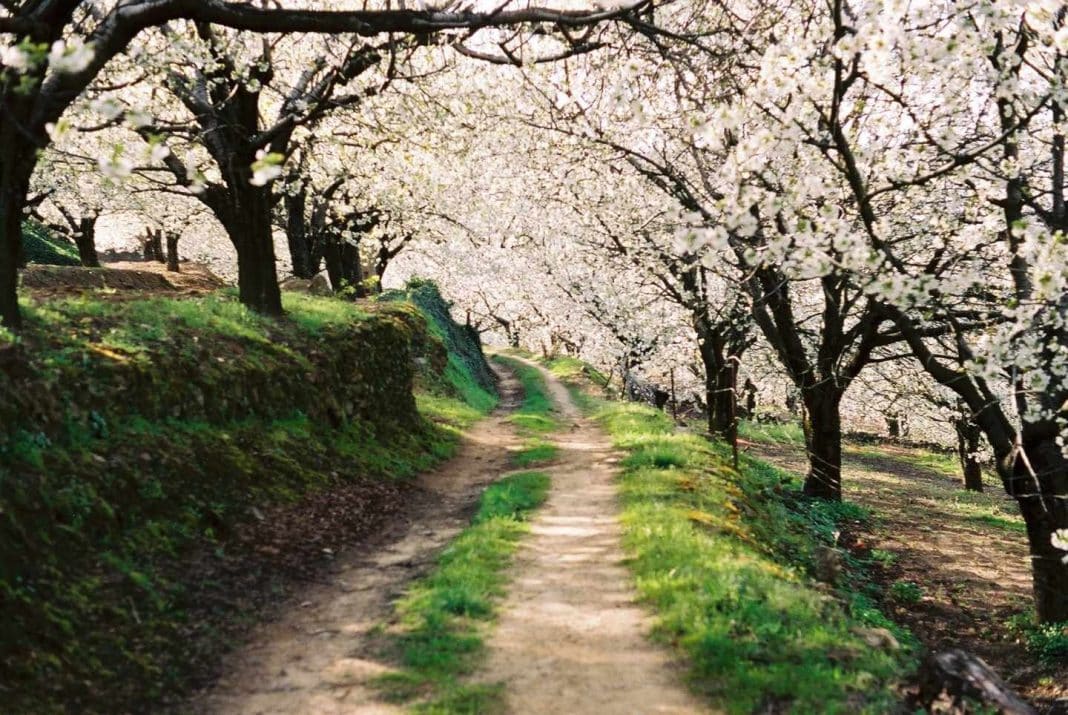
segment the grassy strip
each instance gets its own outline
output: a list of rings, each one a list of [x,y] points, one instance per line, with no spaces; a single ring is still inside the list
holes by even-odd
[[[404,670],[378,679],[377,684],[389,700],[404,702],[420,698],[417,711],[427,713],[462,713],[485,712],[500,702],[499,686],[461,683],[459,679],[472,671],[483,648],[483,624],[493,619],[496,602],[503,593],[506,570],[521,538],[529,529],[526,522],[533,510],[544,501],[549,487],[549,476],[539,472],[524,472],[507,477],[485,490],[472,523],[443,553],[434,572],[416,584],[397,605],[401,628],[389,638]]]
[[[724,454],[696,435],[676,432],[670,420],[658,411],[634,404],[602,403],[594,416],[628,455],[621,478],[625,540],[640,593],[659,611],[658,636],[684,649],[691,663],[691,683],[725,711],[736,713],[788,708],[793,712],[884,712],[894,700],[893,685],[912,665],[911,637],[895,628],[875,607],[864,582],[849,571],[849,556],[833,547],[838,522],[865,516],[857,506],[803,500],[792,477],[763,463],[746,458],[739,473],[730,468]],[[845,563],[847,569],[834,588],[814,582],[807,574],[829,553]],[[873,647],[864,641],[873,628],[892,630],[905,648]]]
[[[527,468],[532,466],[543,465],[552,462],[556,457],[559,452],[559,448],[554,444],[541,440],[532,440],[525,443],[523,449],[513,455],[513,463],[520,468]]]
[[[524,397],[520,408],[507,419],[513,423],[524,440],[523,448],[513,455],[513,463],[520,468],[543,465],[555,459],[560,449],[544,436],[559,428],[559,421],[555,416],[554,404],[540,370],[513,358],[497,355],[493,359],[516,373],[523,387]]]
[[[589,380],[599,387],[606,386],[610,378],[592,366],[576,358],[567,356],[560,356],[545,361],[546,368],[556,377],[566,382],[576,382],[581,379]]]

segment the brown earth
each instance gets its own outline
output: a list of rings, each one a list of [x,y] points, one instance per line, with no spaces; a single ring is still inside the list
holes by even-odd
[[[532,522],[532,534],[521,547],[498,625],[488,644],[488,658],[472,679],[503,684],[509,713],[697,713],[706,711],[682,685],[677,668],[665,652],[645,640],[651,625],[648,616],[635,605],[633,586],[623,564],[613,478],[618,458],[597,426],[579,417],[565,390],[554,378],[547,379],[568,429],[557,441],[561,451],[552,464],[542,468],[553,479],[548,501]],[[420,480],[425,496],[379,537],[338,553],[332,569],[319,584],[311,585],[277,621],[261,628],[230,659],[217,683],[183,705],[182,713],[367,714],[404,712],[399,706],[381,701],[369,681],[393,669],[380,648],[380,626],[392,620],[392,604],[412,580],[429,571],[441,549],[467,524],[482,488],[511,471],[511,453],[522,445],[505,413],[516,404],[517,382],[509,377],[504,384],[504,407],[471,430],[458,457]]]
[[[917,603],[887,601],[884,605],[895,620],[907,626],[931,652],[957,647],[973,652],[989,663],[1021,694],[1041,709],[1050,708],[1055,700],[1068,697],[1068,666],[1052,667],[1038,663],[1009,624],[1009,619],[1031,608],[1031,583],[1026,536],[1018,530],[1023,525],[1013,501],[993,482],[982,494],[964,491],[959,479],[936,468],[918,464],[924,452],[886,443],[878,447],[846,446],[843,462],[844,498],[870,508],[875,516],[868,532],[848,546],[862,550],[882,549],[898,556],[894,563],[880,570],[878,578],[886,587],[901,580],[918,584],[923,594]],[[749,453],[799,475],[808,471],[804,447],[798,444],[748,443]],[[1002,520],[1000,524],[983,523],[990,515]]]
[[[168,272],[165,265],[154,261],[139,262],[125,261],[104,264],[101,268],[88,268],[77,266],[31,265],[22,270],[22,286],[33,297],[39,299],[74,296],[90,290],[115,291],[114,295],[129,297],[146,293],[175,295],[191,295],[214,291],[227,285],[222,279],[215,275],[204,265],[191,262],[181,262],[179,272]]]

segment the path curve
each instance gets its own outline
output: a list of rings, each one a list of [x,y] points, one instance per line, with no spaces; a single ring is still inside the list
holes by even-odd
[[[566,427],[555,440],[560,448],[558,461],[546,470],[553,481],[547,502],[538,512],[512,566],[512,577],[498,623],[490,638],[487,662],[477,677],[481,681],[502,682],[510,714],[685,714],[708,712],[681,682],[681,670],[665,650],[648,640],[652,619],[636,604],[632,578],[623,565],[618,500],[613,482],[619,459],[600,428],[580,415],[567,391],[556,378],[539,366]]]
[[[402,708],[379,702],[366,681],[390,669],[365,654],[373,652],[374,627],[392,618],[392,603],[412,580],[431,570],[441,549],[467,526],[483,489],[511,469],[511,452],[520,448],[520,442],[506,416],[517,406],[521,390],[512,373],[499,369],[501,402],[496,412],[470,429],[457,456],[419,479],[416,501],[405,515],[371,543],[338,554],[334,570],[323,579],[328,583],[308,589],[279,621],[259,627],[250,643],[230,656],[216,685],[185,704],[180,712],[256,715],[371,715],[406,712]]]

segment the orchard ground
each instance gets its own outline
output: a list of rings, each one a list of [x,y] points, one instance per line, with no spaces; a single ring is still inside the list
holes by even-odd
[[[1042,660],[1042,635],[1030,630],[1031,581],[1024,525],[1015,503],[989,473],[985,475],[985,492],[965,492],[955,456],[888,443],[878,445],[847,444],[844,454],[844,497],[871,510],[873,517],[859,534],[849,534],[849,549],[875,558],[878,579],[885,589],[888,614],[911,629],[930,651],[959,647],[975,653],[992,665],[1014,687],[1032,701],[1043,705],[1068,696],[1068,651]],[[808,463],[797,429],[745,425],[743,451],[795,473],[804,473]]]

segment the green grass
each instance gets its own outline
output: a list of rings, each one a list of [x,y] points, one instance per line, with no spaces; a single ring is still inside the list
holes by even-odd
[[[496,605],[506,586],[506,570],[522,536],[529,530],[527,519],[545,499],[549,486],[549,476],[539,472],[523,472],[502,479],[484,492],[472,524],[443,552],[434,571],[411,588],[395,607],[400,624],[388,635],[389,647],[395,653],[402,670],[378,679],[377,685],[388,700],[403,702],[418,699],[416,711],[427,713],[484,713],[500,707],[500,686],[461,683],[459,678],[472,672],[484,647],[483,635],[486,624],[494,618]]]
[[[746,440],[779,444],[783,443],[790,444],[804,444],[804,435],[800,424],[795,422],[787,423],[761,423],[743,420],[739,424],[739,437]]]
[[[1030,652],[1046,664],[1068,663],[1068,622],[1044,624],[1036,623],[1034,613],[1029,612],[1016,615],[1009,620],[1009,627],[1010,631],[1025,641]]]
[[[523,449],[513,455],[513,462],[517,467],[522,468],[545,464],[554,460],[559,453],[559,449],[555,444],[539,439],[533,439],[526,442]]]
[[[1026,534],[1026,526],[1021,517],[1013,518],[1008,518],[994,514],[982,513],[980,514],[971,514],[964,517],[966,521],[971,523],[1007,531],[1018,534]]]
[[[888,590],[888,596],[893,600],[902,604],[911,604],[918,603],[923,597],[923,590],[919,585],[913,581],[898,580],[891,584]]]
[[[46,227],[33,219],[25,221],[22,228],[23,240],[23,248],[27,262],[33,264],[77,266],[81,264],[77,248],[74,244],[55,235]]]
[[[432,391],[444,392],[456,397],[484,413],[489,413],[496,405],[498,400],[494,376],[484,357],[477,331],[469,325],[459,325],[451,317],[451,304],[444,299],[434,283],[416,278],[409,281],[404,290],[387,291],[379,297],[379,302],[387,304],[396,301],[403,301],[416,307],[426,320],[430,338],[437,341],[444,347],[447,358],[443,373],[440,377],[432,371],[421,370],[421,382]]]
[[[331,298],[289,293],[282,294],[288,317],[280,323],[252,311],[238,301],[231,290],[202,296],[185,298],[153,297],[124,300],[109,299],[105,294],[88,292],[80,296],[60,299],[40,304],[24,299],[21,304],[26,323],[23,339],[32,340],[34,335],[47,336],[48,342],[39,341],[35,348],[36,355],[62,363],[73,359],[88,347],[116,351],[127,356],[145,354],[154,348],[172,343],[177,330],[186,330],[208,337],[217,337],[266,345],[278,341],[278,333],[293,330],[298,334],[315,335],[327,328],[356,324],[368,318],[369,313],[352,303]]]
[[[574,382],[584,378],[590,380],[599,387],[605,386],[609,378],[591,365],[577,358],[566,356],[562,356],[543,361],[547,368],[553,375],[562,380],[570,382]]]
[[[738,473],[729,467],[724,447],[714,447],[694,434],[676,432],[669,418],[656,410],[632,404],[602,403],[595,416],[620,448],[628,452],[620,482],[623,505],[624,541],[641,596],[657,610],[657,636],[683,650],[690,663],[690,683],[717,707],[732,713],[754,713],[774,703],[799,713],[884,712],[895,700],[893,685],[912,666],[911,638],[891,624],[873,605],[873,594],[844,553],[848,571],[829,596],[825,587],[818,588],[808,574],[822,550],[832,549],[839,523],[868,517],[864,510],[849,504],[834,505],[802,498],[792,477],[756,460],[745,458]],[[855,630],[866,627],[891,628],[908,647],[898,651],[872,649]]]

